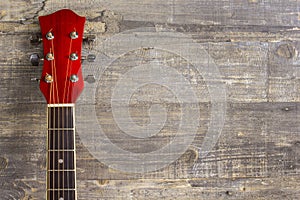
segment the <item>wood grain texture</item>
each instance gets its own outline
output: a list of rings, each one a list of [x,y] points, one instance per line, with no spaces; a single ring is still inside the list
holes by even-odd
[[[42,53],[42,47],[29,44],[31,34],[39,32],[37,16],[48,14],[62,8],[69,8],[88,18],[84,34],[96,34],[97,38],[94,44],[83,44],[83,54],[96,53],[104,57],[102,49],[95,49],[111,37],[121,32],[144,27],[152,27],[158,30],[167,29],[188,35],[206,50],[218,67],[227,92],[226,119],[222,133],[213,149],[205,158],[199,158],[198,148],[202,143],[209,126],[211,106],[208,91],[202,77],[191,66],[187,72],[184,66],[189,66],[189,62],[169,51],[153,48],[142,47],[130,52],[126,52],[105,70],[102,77],[96,77],[96,83],[86,83],[86,90],[97,85],[96,101],[95,106],[99,123],[109,138],[121,147],[130,151],[150,151],[167,144],[177,129],[180,118],[180,103],[164,100],[175,96],[167,88],[150,85],[135,93],[129,103],[130,113],[137,124],[144,125],[149,123],[149,109],[152,104],[157,103],[166,106],[169,120],[162,132],[148,142],[142,143],[127,139],[118,128],[111,110],[111,99],[114,86],[121,76],[134,66],[157,60],[176,69],[194,83],[193,88],[199,97],[198,105],[201,112],[200,125],[193,143],[183,155],[165,168],[150,173],[127,173],[113,169],[94,157],[81,139],[81,134],[77,133],[77,171],[79,199],[281,199],[300,199],[299,175],[300,131],[299,120],[300,98],[299,83],[300,73],[299,0],[242,0],[185,1],[181,0],[163,1],[84,0],[78,1],[43,0],[27,1],[0,1],[0,114],[0,200],[20,199],[24,200],[45,199],[46,153],[46,103],[36,83],[29,79],[33,77],[39,77],[42,69],[31,66],[28,58],[31,53]],[[86,104],[87,99],[83,98],[78,102],[78,124],[85,116],[80,115],[80,110],[94,105]],[[89,62],[83,62],[83,74],[87,77]],[[121,48],[136,45],[131,41],[123,41]]]

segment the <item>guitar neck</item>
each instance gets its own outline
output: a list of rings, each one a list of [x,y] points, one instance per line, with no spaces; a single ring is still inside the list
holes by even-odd
[[[48,104],[48,120],[47,155],[47,200],[77,200],[76,185],[76,164],[75,141],[75,119],[74,104]]]

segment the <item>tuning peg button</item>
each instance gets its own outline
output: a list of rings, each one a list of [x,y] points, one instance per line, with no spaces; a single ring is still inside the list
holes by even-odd
[[[40,61],[44,61],[44,59],[43,58],[39,58],[41,57],[36,53],[34,53],[30,55],[30,61],[33,66],[38,66]]]
[[[40,34],[33,34],[30,38],[30,43],[34,45],[36,45],[40,44],[43,39],[42,38]]]
[[[89,62],[94,62],[96,58],[96,55],[92,54],[90,54],[86,56],[82,56],[81,59],[83,61],[87,60]]]
[[[31,64],[34,66],[38,66],[39,64],[40,58],[38,54],[36,53],[32,54],[31,53],[30,60]]]
[[[41,79],[36,78],[32,78],[29,80],[36,82],[38,82],[39,84],[40,80]]]
[[[95,83],[96,80],[94,75],[87,75],[87,78],[86,76],[85,81],[91,84],[91,83]]]
[[[83,37],[83,42],[91,43],[95,41],[96,40],[96,36],[94,35],[88,35]]]

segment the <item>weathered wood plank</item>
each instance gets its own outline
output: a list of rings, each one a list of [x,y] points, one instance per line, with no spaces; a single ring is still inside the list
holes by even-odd
[[[300,59],[295,52],[290,59],[284,55],[279,55],[277,49],[288,44],[297,51],[299,48],[297,43],[283,42],[274,43],[266,42],[224,42],[205,44],[202,45],[210,55],[218,67],[222,78],[226,84],[227,92],[228,96],[227,101],[231,102],[264,102],[268,101],[277,102],[286,102],[290,101],[295,102],[300,101],[298,80],[300,75],[299,67]],[[0,73],[2,77],[0,98],[2,102],[13,102],[11,101],[25,102],[29,101],[44,102],[37,85],[30,79],[35,77],[40,78],[41,67],[31,67],[29,60],[29,55],[34,52],[39,52],[42,50],[30,48],[27,40],[29,36],[23,36],[18,39],[23,39],[23,43],[13,43],[11,46],[8,41],[16,41],[19,36],[6,36],[9,40],[4,40],[4,51],[0,52],[2,69]],[[154,49],[155,50],[148,50],[147,54],[160,55],[162,60],[166,55],[171,59],[163,62],[168,65],[175,59],[181,62],[178,66],[183,66],[189,63],[182,61],[178,55]],[[109,85],[114,83],[110,76],[106,75],[103,77],[95,77],[101,79],[99,87],[107,91]],[[126,59],[130,58],[133,61],[142,59],[146,55],[141,54],[141,50],[137,49],[136,53],[120,59]],[[121,73],[127,68],[118,66],[109,66],[107,72]],[[197,85],[195,85],[196,91],[200,93],[205,91],[205,84],[200,77]],[[83,63],[85,77],[88,73],[89,63]],[[208,101],[207,97],[202,95],[199,101]],[[29,91],[26,96],[22,94],[23,90]],[[127,59],[124,65],[130,65]],[[99,64],[99,69],[106,67]],[[19,99],[14,99],[17,94]]]
[[[3,9],[1,13],[2,21],[16,21],[22,19],[29,19],[36,18],[37,14],[43,14],[67,7],[72,9],[76,9],[79,13],[86,14],[90,16],[95,16],[95,13],[104,9],[113,10],[121,14],[124,20],[161,23],[190,24],[222,25],[222,24],[239,26],[240,25],[256,25],[279,26],[291,26],[289,27],[299,26],[299,13],[297,0],[277,0],[273,1],[251,0],[244,1],[230,0],[195,1],[189,0],[175,0],[169,1],[149,0],[141,2],[124,0],[112,1],[107,1],[103,0],[99,1],[85,0],[79,2],[54,0],[50,1],[36,1],[33,3],[26,1],[5,1],[0,4]]]
[[[272,178],[270,183],[270,189],[277,177],[297,178],[299,146],[298,135],[300,128],[297,124],[298,118],[298,104],[290,103],[261,103],[251,104],[231,104],[227,112],[227,122],[217,145],[206,158],[198,160],[194,149],[202,143],[201,130],[195,140],[191,149],[178,160],[165,169],[146,174],[130,174],[112,170],[90,155],[84,144],[80,143],[80,137],[77,138],[77,161],[79,182],[89,180],[108,180],[108,187],[114,187],[109,180],[130,180],[141,179],[145,180],[152,179],[171,179],[183,179],[195,185],[200,184],[193,179],[199,177],[201,181],[215,179],[220,181],[225,178],[231,180],[243,178],[246,182],[256,179]],[[22,195],[40,195],[43,190],[44,184],[40,184],[45,180],[45,127],[44,113],[41,112],[33,119],[32,111],[43,110],[43,104],[37,108],[35,104],[22,104],[23,111],[12,116],[9,111],[14,112],[15,105],[5,105],[6,109],[2,108],[4,117],[1,122],[25,119],[34,121],[39,123],[23,122],[20,128],[16,125],[14,131],[7,125],[7,129],[3,129],[0,138],[1,152],[6,152],[2,156],[1,180],[6,180],[6,184],[27,185],[23,190]],[[99,191],[105,190],[102,186],[93,193],[89,184],[85,186],[89,189],[90,195],[97,197]],[[12,193],[22,192],[16,188]],[[168,183],[164,189],[172,188]],[[112,135],[112,131],[106,129],[107,133]],[[213,189],[211,194],[213,199],[215,194]],[[34,192],[28,189],[34,187]],[[298,191],[293,195],[299,195]],[[81,185],[78,190],[83,189]],[[131,141],[125,138],[124,141]],[[228,183],[230,188],[230,180]]]

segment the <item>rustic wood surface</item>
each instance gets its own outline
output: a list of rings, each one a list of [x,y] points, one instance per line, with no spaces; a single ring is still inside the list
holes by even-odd
[[[79,199],[277,199],[300,199],[300,138],[299,134],[300,106],[300,0],[197,0],[172,0],[168,1],[148,0],[140,1],[126,0],[83,0],[79,1],[61,0],[9,0],[0,2],[0,78],[0,200],[21,199],[45,199],[46,141],[46,104],[37,84],[29,79],[40,76],[41,67],[32,67],[28,58],[31,53],[42,53],[42,45],[31,45],[29,41],[30,36],[39,32],[38,16],[48,14],[63,8],[71,8],[77,13],[87,17],[86,34],[95,34],[98,40],[91,44],[84,44],[83,53],[102,52],[97,47],[115,34],[137,28],[150,27],[157,29],[166,29],[186,34],[205,49],[218,67],[227,90],[226,119],[222,133],[216,145],[205,158],[199,159],[197,148],[202,141],[208,127],[210,104],[205,86],[200,77],[195,78],[196,83],[194,87],[199,98],[199,105],[201,112],[201,122],[194,142],[183,155],[165,168],[153,172],[143,173],[127,173],[110,168],[90,153],[78,134],[76,143],[77,147],[77,171]],[[105,132],[124,149],[135,151],[142,148],[139,144],[127,142],[115,127],[115,123],[110,108],[111,91],[118,78],[140,59],[147,63],[154,59],[167,63],[171,60],[178,60],[178,55],[151,47],[142,47],[124,55],[106,69],[102,78],[96,77],[96,83],[86,83],[87,89],[94,84],[98,84],[96,99],[97,117]],[[137,124],[149,123],[148,111],[153,93],[158,92],[162,99],[170,92],[158,86],[148,87],[148,93],[135,94],[143,99],[130,102],[131,113]],[[145,144],[145,152],[160,147],[167,142],[164,136],[172,133],[178,124],[171,122],[162,135],[157,137],[153,146]],[[179,104],[169,104],[161,100],[155,100],[168,107],[168,116],[176,121],[180,112]],[[173,62],[173,67],[179,70],[187,61]],[[81,107],[87,106],[83,97],[77,104]],[[84,61],[83,68],[89,68],[89,63]],[[126,45],[136,46],[129,41]],[[187,74],[193,77],[193,70]]]

